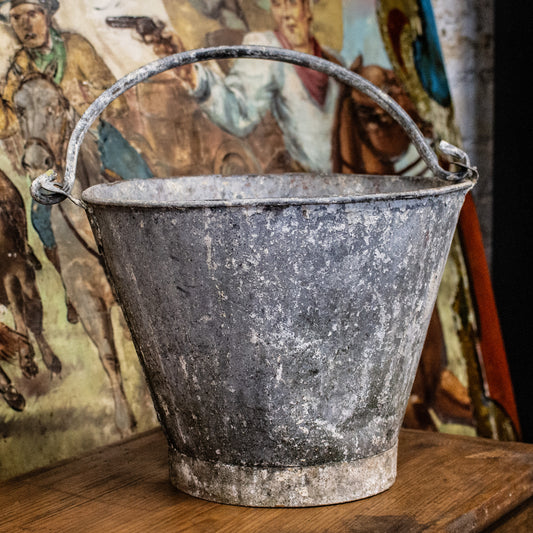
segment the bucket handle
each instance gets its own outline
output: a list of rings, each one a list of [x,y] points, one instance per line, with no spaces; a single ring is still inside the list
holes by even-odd
[[[78,153],[85,135],[94,121],[113,100],[135,85],[157,74],[173,68],[202,61],[220,59],[251,58],[280,61],[309,68],[324,73],[340,82],[357,89],[371,98],[401,125],[422,158],[436,177],[452,182],[477,179],[477,170],[471,166],[467,154],[455,146],[441,140],[438,150],[450,159],[460,170],[456,172],[449,171],[440,167],[437,157],[412,119],[395,100],[363,77],[333,62],[311,55],[282,48],[261,46],[242,45],[238,46],[222,46],[190,50],[165,57],[147,64],[123,77],[102,93],[87,109],[78,122],[72,133],[67,150],[65,172],[61,183],[55,170],[50,170],[39,176],[32,182],[31,193],[34,199],[43,204],[48,205],[59,203],[67,197],[81,207],[85,207],[84,203],[70,194],[74,183]]]

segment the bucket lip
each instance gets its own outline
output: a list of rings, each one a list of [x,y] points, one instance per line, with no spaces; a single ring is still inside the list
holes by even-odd
[[[88,205],[116,207],[155,208],[199,208],[222,207],[249,207],[307,205],[362,203],[425,198],[463,191],[467,192],[475,185],[473,181],[467,180],[456,182],[449,182],[433,176],[376,175],[354,174],[323,173],[301,173],[267,174],[220,175],[208,175],[186,176],[163,178],[152,178],[148,180],[132,180],[98,184],[90,187],[82,192],[82,198]],[[106,198],[105,191],[111,188],[119,187],[134,183],[145,184],[149,182],[165,182],[186,179],[219,178],[223,179],[264,177],[275,176],[308,176],[313,178],[338,175],[347,178],[352,178],[407,180],[413,182],[433,182],[436,186],[417,189],[414,190],[339,196],[308,196],[217,199],[183,200],[156,198],[146,201],[146,198]]]

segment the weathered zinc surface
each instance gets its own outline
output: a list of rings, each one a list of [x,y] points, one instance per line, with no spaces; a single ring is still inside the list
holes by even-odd
[[[79,206],[86,208],[117,293],[125,311],[170,447],[171,480],[181,489],[201,497],[229,503],[266,506],[301,506],[340,502],[371,495],[387,488],[395,480],[397,436],[457,217],[465,195],[477,179],[465,153],[443,141],[439,151],[460,167],[458,173],[445,170],[411,118],[393,99],[356,74],[324,59],[280,48],[237,46],[194,50],[166,57],[130,73],[106,91],[84,112],[69,141],[63,181],[52,170],[33,180],[32,196],[44,205],[57,203],[68,197]],[[234,57],[271,59],[316,69],[370,96],[402,126],[435,177],[446,181],[385,177],[302,175],[222,178],[218,176],[125,182],[88,189],[81,200],[71,195],[79,147],[89,127],[111,101],[137,83],[167,69],[203,60]]]
[[[228,503],[265,506],[305,506],[353,500],[385,490],[395,479],[397,438],[460,207],[471,182],[452,185],[436,180],[346,176],[286,176],[185,178],[124,183],[93,188],[83,196],[118,296],[123,305],[170,448],[171,478],[178,488],[200,497]]]

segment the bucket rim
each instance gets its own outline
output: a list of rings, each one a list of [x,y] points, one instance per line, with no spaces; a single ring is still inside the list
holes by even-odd
[[[474,185],[475,181],[467,180],[456,182],[451,182],[432,176],[372,175],[362,174],[316,173],[297,173],[271,174],[217,175],[202,175],[161,178],[152,178],[148,180],[139,179],[94,185],[82,191],[82,199],[88,206],[113,207],[158,208],[187,208],[244,207],[308,205],[362,203],[426,198],[444,195],[462,191],[468,192]],[[191,200],[167,199],[159,197],[153,199],[126,197],[106,197],[106,192],[111,188],[127,187],[127,184],[145,184],[151,182],[153,187],[159,182],[176,181],[186,179],[219,178],[226,179],[278,176],[300,176],[313,178],[336,175],[346,177],[373,179],[391,179],[415,182],[432,182],[435,186],[403,191],[381,192],[348,195],[275,197],[269,196],[256,198],[208,199]]]

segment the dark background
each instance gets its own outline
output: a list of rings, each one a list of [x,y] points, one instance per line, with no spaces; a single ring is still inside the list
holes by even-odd
[[[533,85],[530,71],[533,66],[532,44],[533,32],[533,9],[527,6],[530,2],[509,2],[495,0],[495,117],[494,140],[494,193],[493,260],[492,264],[493,286],[515,393],[524,441],[533,442],[533,315],[532,311],[533,247],[532,217],[533,145],[533,126],[531,109],[533,96]]]

